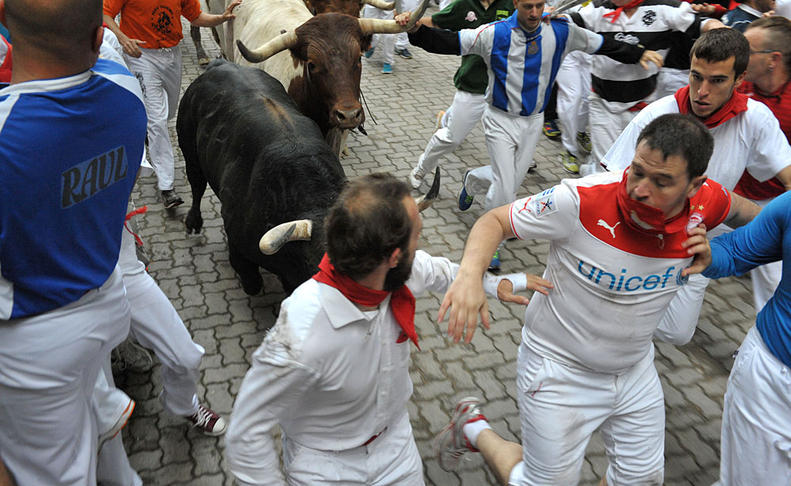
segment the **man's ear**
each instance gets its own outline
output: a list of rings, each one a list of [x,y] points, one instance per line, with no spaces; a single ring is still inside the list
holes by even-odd
[[[688,197],[690,198],[694,196],[703,184],[707,179],[707,176],[705,174],[692,179],[690,189],[688,193]]]
[[[94,33],[92,47],[93,52],[98,54],[103,41],[104,29],[103,25],[100,24]]]
[[[389,268],[395,268],[398,264],[400,261],[402,255],[402,251],[401,248],[396,248],[391,254],[389,258],[388,259],[388,264]]]
[[[734,90],[738,89],[741,84],[743,83],[746,73],[746,71],[740,74],[740,75],[736,77],[734,86]]]

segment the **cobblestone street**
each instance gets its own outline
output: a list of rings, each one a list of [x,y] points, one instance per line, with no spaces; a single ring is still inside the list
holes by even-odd
[[[197,343],[205,347],[199,391],[199,398],[228,418],[252,354],[275,321],[284,292],[274,276],[264,272],[264,291],[256,297],[246,296],[229,262],[219,202],[209,188],[203,199],[204,232],[198,237],[187,237],[183,221],[192,200],[180,152],[176,149],[176,190],[186,203],[174,211],[165,211],[157,197],[155,177],[140,178],[134,195],[137,206],[148,205],[148,212],[137,221],[151,258],[149,270],[181,315]],[[458,345],[445,338],[435,318],[443,295],[429,295],[418,299],[416,320],[422,351],[413,348],[411,372],[415,387],[409,410],[417,443],[423,459],[427,484],[442,486],[496,485],[494,477],[475,453],[458,474],[441,471],[431,449],[431,438],[445,425],[457,398],[473,394],[485,399],[483,410],[499,433],[518,441],[520,426],[516,401],[515,369],[524,308],[490,301],[493,320],[491,330],[479,329],[470,345]],[[718,476],[719,439],[723,396],[734,352],[755,319],[748,278],[714,281],[709,288],[694,341],[682,348],[662,343],[656,344],[656,363],[666,398],[666,485],[711,485]],[[352,134],[348,141],[350,154],[340,160],[348,177],[385,170],[405,179],[433,132],[436,112],[447,107],[454,94],[452,79],[460,58],[434,55],[414,47],[412,60],[396,58],[392,75],[381,74],[380,52],[364,62],[362,85],[365,100],[368,136]],[[123,437],[132,463],[147,485],[234,485],[224,460],[224,438],[207,437],[189,428],[187,421],[164,412],[158,398],[161,387],[158,361],[148,370],[124,370],[116,380],[138,404]],[[466,213],[458,210],[456,198],[465,169],[489,163],[480,124],[456,152],[441,163],[442,183],[439,200],[423,214],[422,250],[459,261],[468,231],[484,210],[478,199]],[[534,194],[555,184],[566,175],[558,160],[562,145],[542,136],[535,158],[538,166],[524,181],[520,195]],[[512,241],[501,254],[504,272],[525,270],[541,275],[548,248],[547,242]],[[588,448],[581,485],[596,485],[607,464],[601,440],[596,433]],[[182,41],[184,73],[181,93],[201,72],[190,39]],[[220,53],[208,30],[203,28],[203,45],[213,58]],[[177,146],[174,119],[171,124],[173,143]]]

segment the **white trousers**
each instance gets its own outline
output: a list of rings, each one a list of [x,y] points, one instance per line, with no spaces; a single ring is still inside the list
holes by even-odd
[[[284,437],[284,468],[289,486],[313,486],[317,484],[345,486],[424,486],[424,480],[421,459],[415,443],[408,415],[406,411],[399,420],[368,445],[342,451],[323,451],[312,449]]]
[[[377,52],[381,53],[384,62],[392,65],[394,62],[394,51],[396,40],[396,35],[390,34],[373,34],[371,42],[371,47],[375,48]],[[366,5],[363,11],[363,18],[384,19],[393,20],[393,11],[388,11],[379,9],[370,5]]]
[[[96,484],[97,446],[98,431],[91,407],[91,399],[100,369],[109,359],[110,352],[129,332],[130,311],[119,271],[117,269],[100,288],[92,290],[72,304],[37,316],[0,322],[0,454],[7,467],[15,475],[19,485],[82,486]]]
[[[402,0],[396,4],[397,8],[402,9],[397,13],[400,13],[414,10],[418,4],[418,0]],[[405,31],[395,35],[396,38],[395,43],[395,47],[399,49],[403,49],[408,47],[411,45],[408,39],[408,35]]]
[[[600,163],[604,156],[617,138],[633,118],[637,115],[638,111],[626,111],[614,113],[608,110],[606,101],[593,92],[589,97],[589,110],[590,134],[592,149],[590,161],[594,166],[597,173],[602,171]]]
[[[791,484],[791,402],[791,370],[770,353],[757,329],[753,326],[748,333],[740,348],[729,377],[724,402],[721,443],[720,486],[770,486]]]
[[[591,79],[590,75],[591,55],[581,51],[571,51],[564,59],[557,74],[556,81],[558,87],[557,106],[557,112],[563,128],[561,138],[564,148],[570,153],[579,158],[583,152],[577,145],[576,134],[587,130],[588,120],[588,97],[591,90]]]
[[[441,157],[454,151],[462,142],[479,121],[487,105],[484,95],[457,90],[453,100],[442,121],[443,126],[434,132],[418,162],[418,166],[422,168],[428,173],[433,172],[438,164]]]
[[[171,48],[155,49],[141,49],[142,57],[136,58],[124,54],[124,58],[130,70],[137,78],[141,85],[148,122],[147,126],[148,152],[157,177],[159,190],[173,189],[174,173],[174,156],[172,144],[168,130],[168,120],[174,118],[177,112],[181,82],[182,61],[179,45]]]
[[[569,367],[538,355],[522,343],[519,349],[517,368],[518,403],[520,415],[523,458],[510,473],[509,484],[514,486],[563,485],[578,485],[587,444],[596,428],[601,431],[609,462],[606,477],[609,486],[662,485],[664,476],[664,438],[665,413],[662,389],[654,364],[653,346],[643,359],[621,375],[595,373]]]
[[[492,165],[477,168],[470,171],[463,183],[468,193],[472,195],[486,193],[485,207],[486,211],[515,201],[517,193],[528,171],[533,164],[533,157],[541,131],[544,117],[543,113],[527,116],[513,116],[487,105],[482,118],[487,147]]]

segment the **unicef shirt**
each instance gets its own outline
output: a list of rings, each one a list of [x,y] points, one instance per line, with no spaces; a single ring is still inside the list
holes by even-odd
[[[89,290],[100,287],[112,273],[117,261],[127,203],[142,156],[146,129],[146,116],[138,81],[125,69],[114,62],[99,60],[93,69],[70,77],[24,82],[0,90],[0,319],[20,318],[45,312],[76,301]]]
[[[601,373],[621,373],[636,363],[649,352],[654,331],[674,295],[685,282],[679,274],[692,261],[680,244],[687,239],[686,231],[670,234],[643,232],[625,223],[616,202],[616,195],[623,173],[601,173],[581,179],[567,179],[540,194],[515,201],[510,207],[510,221],[515,235],[521,239],[539,238],[551,240],[544,277],[555,285],[547,296],[535,293],[526,310],[522,338],[524,343],[539,355],[574,367]],[[690,207],[701,214],[707,227],[712,228],[723,221],[730,209],[730,195],[718,183],[705,182],[690,201]]]

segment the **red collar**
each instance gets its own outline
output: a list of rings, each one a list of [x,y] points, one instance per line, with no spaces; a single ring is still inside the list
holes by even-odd
[[[705,119],[700,119],[709,129],[713,128],[727,121],[741,113],[747,110],[747,98],[744,94],[734,91],[730,99],[718,110]],[[689,91],[689,84],[677,91],[674,95],[678,106],[679,112],[683,114],[695,114],[691,110]]]
[[[623,11],[638,7],[644,0],[632,0],[631,2],[623,6],[617,8],[613,11],[605,14],[602,16],[605,18],[611,17],[611,23],[615,23]]]
[[[323,283],[339,290],[346,298],[354,303],[364,307],[377,307],[391,292],[373,289],[363,286],[347,276],[337,271],[330,261],[326,252],[319,265],[319,270],[312,278],[318,282]],[[408,338],[420,349],[414,321],[415,311],[415,298],[406,285],[392,292],[390,306],[395,318],[402,330],[397,342],[403,342]]]

